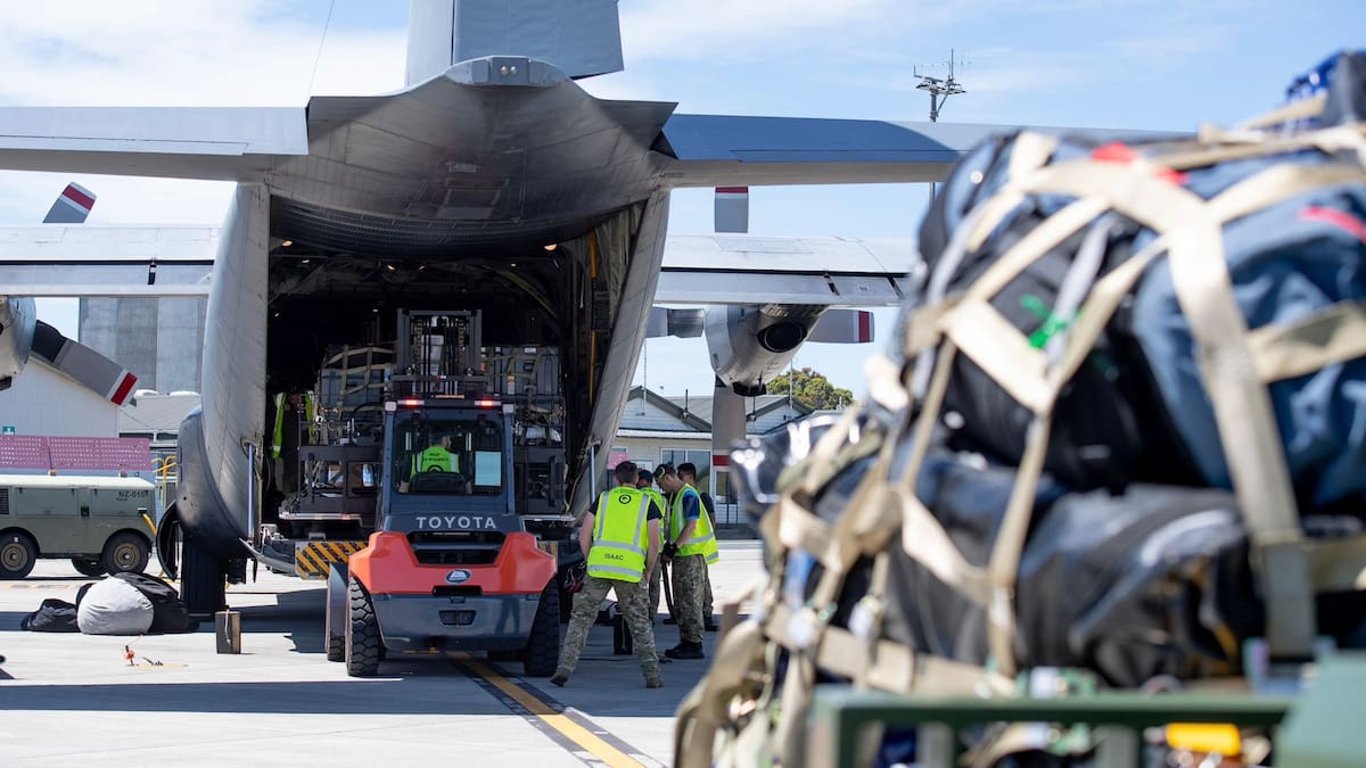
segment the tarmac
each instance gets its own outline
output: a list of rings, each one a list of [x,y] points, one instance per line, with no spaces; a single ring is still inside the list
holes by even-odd
[[[382,662],[379,677],[362,679],[348,677],[342,664],[327,661],[323,652],[323,584],[261,571],[257,581],[229,587],[229,604],[242,613],[242,654],[218,654],[211,624],[183,635],[124,637],[37,633],[20,630],[20,621],[49,597],[74,602],[78,588],[92,579],[78,576],[67,560],[43,560],[26,580],[0,582],[0,684],[0,764],[7,766],[61,766],[108,761],[140,766],[271,766],[330,765],[662,766],[672,763],[673,715],[681,699],[705,672],[708,661],[676,661],[663,665],[664,689],[646,690],[634,656],[613,656],[611,627],[595,625],[576,673],[564,689],[539,678],[521,678],[520,663],[490,663],[479,656],[407,658]],[[721,559],[710,571],[717,604],[762,574],[759,541],[722,541]],[[677,643],[677,627],[656,624],[656,642],[661,651]],[[706,633],[708,659],[717,635]],[[125,658],[125,646],[135,654],[132,665]]]

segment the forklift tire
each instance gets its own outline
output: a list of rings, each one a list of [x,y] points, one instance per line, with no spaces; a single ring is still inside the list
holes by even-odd
[[[349,601],[346,567],[339,568],[335,565],[330,568],[327,582],[324,630],[324,638],[326,658],[331,662],[345,662],[345,654],[347,609]]]
[[[560,593],[558,579],[552,578],[541,594],[540,602],[532,624],[529,640],[523,652],[523,661],[524,673],[527,677],[548,677],[554,674],[558,665],[561,647],[560,626]]]
[[[344,658],[348,675],[355,677],[369,677],[376,675],[381,657],[381,641],[377,618],[369,595],[355,577],[350,577],[348,592],[348,606],[344,653]]]
[[[327,642],[326,655],[327,660],[331,662],[340,662],[345,661],[345,636],[339,637],[329,637]]]

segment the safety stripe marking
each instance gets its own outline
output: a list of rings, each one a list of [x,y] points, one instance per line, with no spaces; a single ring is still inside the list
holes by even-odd
[[[487,691],[491,685],[498,692],[488,691],[512,710],[516,711],[535,725],[541,723],[554,731],[553,740],[576,754],[569,744],[585,750],[604,765],[614,768],[644,768],[644,764],[629,755],[627,751],[640,752],[608,734],[598,734],[590,731],[591,723],[584,718],[576,718],[556,702],[544,698],[532,689],[518,685],[486,664],[462,654],[456,657],[457,663],[476,683]]]
[[[364,547],[366,542],[352,541],[341,541],[337,542],[312,542],[297,546],[295,556],[296,572],[302,575],[312,575],[321,576],[327,573],[331,564],[338,564],[346,562],[350,555]]]

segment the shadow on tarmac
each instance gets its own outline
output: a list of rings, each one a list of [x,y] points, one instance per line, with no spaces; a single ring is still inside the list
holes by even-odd
[[[53,711],[94,711],[285,714],[507,715],[508,709],[499,702],[484,695],[455,695],[447,679],[416,677],[378,677],[374,679],[325,681],[103,684],[89,685],[31,685],[7,683],[2,689],[9,702],[21,702],[24,710]]]

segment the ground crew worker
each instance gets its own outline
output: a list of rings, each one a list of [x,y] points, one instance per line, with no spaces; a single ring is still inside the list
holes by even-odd
[[[681,642],[664,654],[673,659],[704,659],[702,636],[704,628],[702,608],[708,558],[716,555],[717,545],[710,521],[701,503],[700,495],[694,487],[683,482],[672,465],[665,464],[656,469],[655,477],[664,491],[673,495],[670,523],[664,553],[671,561],[675,613]]]
[[[658,612],[661,593],[663,564],[661,559],[657,559],[655,566],[649,574],[649,580],[647,608],[652,625]],[[664,518],[661,522],[661,530],[667,530],[667,511],[668,507],[662,495],[652,487],[653,483],[653,476],[650,471],[642,468],[638,470],[638,476],[636,487],[648,496],[665,513]]]
[[[714,609],[713,594],[710,579],[710,566],[716,563],[719,558],[719,544],[718,549],[710,554],[706,560],[708,568],[704,569],[704,591],[702,611],[705,631],[714,632],[719,629],[713,615]],[[691,462],[684,462],[677,466],[679,478],[687,485],[697,488],[696,466]],[[715,507],[714,502],[709,493],[699,488],[698,492],[703,508],[714,528],[716,523]]]
[[[286,494],[294,493],[299,487],[299,459],[298,447],[302,444],[317,444],[316,404],[311,391],[300,394],[279,392],[273,398],[275,408],[270,453],[274,466],[274,476],[277,489]]]
[[[582,589],[575,594],[571,616],[556,671],[550,682],[558,686],[565,685],[576,666],[588,633],[608,592],[614,592],[632,640],[647,688],[663,687],[652,629],[645,605],[647,589],[642,580],[655,567],[660,547],[660,523],[662,512],[648,495],[635,487],[639,470],[633,462],[623,461],[613,470],[617,486],[601,494],[593,510],[585,516],[579,531],[580,546],[587,555],[587,576]]]

